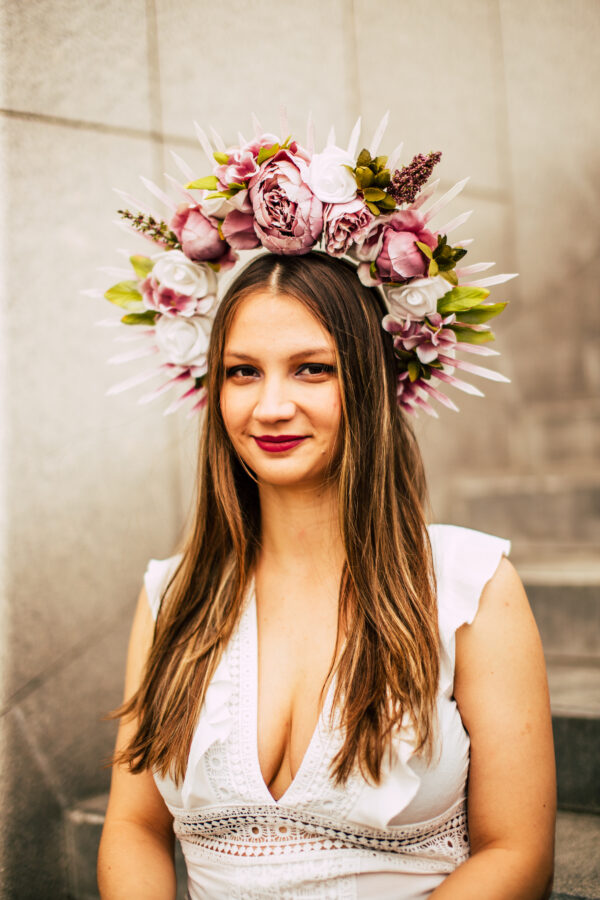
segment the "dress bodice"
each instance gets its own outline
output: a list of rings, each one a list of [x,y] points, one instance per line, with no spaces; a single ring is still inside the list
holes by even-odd
[[[441,880],[469,855],[465,793],[469,761],[469,741],[453,696],[455,632],[459,626],[474,619],[483,587],[510,546],[505,540],[456,526],[429,526],[436,575],[441,646],[441,666],[433,758],[430,764],[414,753],[413,728],[403,723],[395,735],[393,758],[385,762],[380,785],[370,785],[357,772],[342,786],[335,786],[328,768],[342,740],[336,717],[330,726],[333,684],[301,764],[287,791],[276,802],[262,778],[257,751],[257,627],[255,596],[250,585],[241,619],[209,686],[190,749],[186,774],[182,784],[155,775],[156,783],[174,819],[174,830],[182,845],[188,869],[188,889],[191,898],[333,898],[401,897],[410,900],[428,896]],[[175,558],[150,562],[145,579],[150,606],[156,616],[162,594],[179,560]]]

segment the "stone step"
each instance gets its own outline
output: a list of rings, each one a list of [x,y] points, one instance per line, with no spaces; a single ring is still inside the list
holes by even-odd
[[[524,583],[541,636],[546,656],[549,661],[575,659],[581,661],[600,662],[600,558],[567,557],[555,555],[554,559],[531,562],[514,562]]]
[[[591,813],[600,813],[600,687],[600,666],[573,661],[569,663],[553,661],[547,665],[550,692],[557,773],[558,804],[560,808]]]
[[[556,838],[556,860],[554,890],[551,900],[600,900],[600,856],[597,851],[600,844],[600,817],[594,815],[569,812],[558,812]],[[96,882],[96,858],[108,795],[101,795],[82,802],[68,812],[66,822],[71,874],[69,900],[100,900]],[[186,891],[185,866],[179,849],[176,857],[177,869],[177,900],[184,900]]]
[[[452,481],[452,507],[454,511],[453,519],[458,524],[512,538],[516,546],[522,541],[553,542],[562,543],[573,548],[584,545],[591,549],[600,547],[600,468],[595,460],[586,460],[572,465],[527,473],[491,472],[484,476],[461,476]]]

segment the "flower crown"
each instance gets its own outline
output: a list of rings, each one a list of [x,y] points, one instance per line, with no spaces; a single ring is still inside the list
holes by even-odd
[[[212,174],[199,178],[176,153],[172,154],[187,183],[183,185],[167,175],[182,201],[178,203],[144,177],[144,186],[169,209],[168,221],[121,191],[117,191],[129,208],[118,210],[125,229],[140,233],[155,245],[153,254],[128,257],[134,272],[117,270],[120,281],[103,293],[106,299],[126,311],[119,322],[137,328],[121,341],[139,338],[139,346],[109,360],[118,363],[153,355],[160,363],[109,389],[112,394],[161,376],[161,384],[138,402],[147,402],[175,385],[183,386],[184,391],[164,412],[168,413],[191,401],[190,415],[202,408],[206,401],[207,349],[217,302],[219,277],[238,262],[238,251],[263,247],[274,254],[301,255],[317,248],[334,257],[346,257],[357,263],[357,275],[364,285],[381,287],[388,310],[381,326],[392,335],[398,368],[397,402],[406,413],[422,410],[437,417],[431,399],[457,411],[455,403],[439,389],[448,385],[483,397],[482,392],[454,374],[461,371],[505,383],[508,379],[494,371],[455,357],[458,351],[481,355],[498,355],[486,345],[495,337],[486,322],[504,310],[506,302],[487,303],[489,286],[507,281],[515,275],[500,275],[474,280],[472,276],[493,266],[493,262],[459,266],[472,240],[462,240],[452,247],[447,236],[469,219],[470,212],[457,216],[437,231],[429,224],[464,187],[468,179],[461,181],[428,206],[439,181],[427,183],[442,153],[418,154],[408,165],[400,166],[400,146],[389,157],[377,154],[389,118],[386,113],[368,148],[359,149],[360,119],[355,125],[346,150],[336,144],[333,128],[323,150],[315,152],[313,127],[309,119],[306,148],[293,139],[265,133],[254,117],[255,139],[248,141],[240,133],[237,146],[228,147],[212,128],[212,141],[196,124],[198,138],[213,168]],[[288,131],[282,120],[281,135]]]

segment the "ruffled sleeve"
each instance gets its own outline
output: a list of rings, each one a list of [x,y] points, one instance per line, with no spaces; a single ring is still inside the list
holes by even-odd
[[[156,620],[162,599],[164,593],[181,560],[181,554],[179,554],[164,560],[151,559],[148,564],[144,577],[144,583],[151,612],[154,620]]]
[[[473,621],[477,612],[482,591],[497,569],[502,556],[508,556],[510,549],[510,541],[478,531],[451,525],[430,525],[429,530],[437,583],[438,608],[441,648],[440,690],[449,696],[453,691],[455,662],[455,634],[459,627]]]

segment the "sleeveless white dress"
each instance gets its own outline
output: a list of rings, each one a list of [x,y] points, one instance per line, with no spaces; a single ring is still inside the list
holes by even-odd
[[[475,618],[482,589],[510,548],[509,541],[456,526],[434,525],[429,527],[437,579],[441,651],[441,672],[438,700],[437,746],[430,766],[414,754],[413,733],[405,724],[398,730],[392,760],[386,763],[380,785],[371,786],[357,773],[342,787],[334,786],[327,768],[341,742],[339,729],[328,727],[332,688],[297,775],[281,799],[274,801],[261,775],[257,752],[257,625],[254,592],[250,587],[243,615],[209,686],[190,750],[185,780],[178,785],[155,774],[155,781],[174,819],[174,831],[182,846],[188,873],[188,892],[191,900],[266,900],[273,897],[294,900],[420,900],[426,898],[469,854],[465,792],[469,761],[469,740],[453,697],[455,631]],[[180,558],[150,562],[144,578],[151,609],[156,618],[162,594]]]

